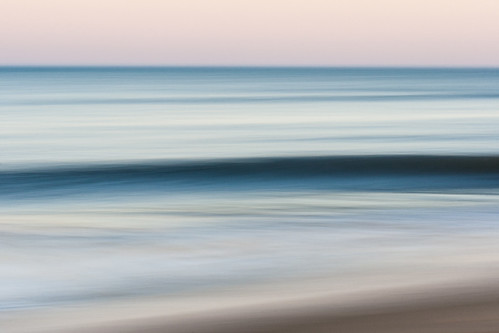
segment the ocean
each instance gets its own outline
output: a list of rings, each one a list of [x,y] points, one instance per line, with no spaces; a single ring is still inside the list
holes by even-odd
[[[242,304],[245,297],[265,299],[271,290],[279,295],[338,294],[379,287],[445,283],[467,278],[493,278],[499,267],[499,69],[475,68],[396,68],[70,67],[4,67],[0,69],[0,313],[38,309],[90,306],[112,302],[128,306],[146,299],[174,300],[195,299],[199,295],[236,295]]]

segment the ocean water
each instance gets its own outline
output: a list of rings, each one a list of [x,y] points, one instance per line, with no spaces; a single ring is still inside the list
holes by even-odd
[[[368,286],[372,281],[420,283],[457,279],[471,272],[488,277],[498,273],[499,261],[499,69],[401,68],[0,68],[0,311],[93,304],[113,300],[129,304],[140,298],[154,297],[178,299],[188,295],[235,293],[247,289],[258,295],[259,286],[314,283],[331,292]]]

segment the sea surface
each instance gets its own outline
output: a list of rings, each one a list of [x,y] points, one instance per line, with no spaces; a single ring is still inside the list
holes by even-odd
[[[499,69],[469,68],[234,68],[0,67],[0,311],[96,304],[111,300],[128,304],[147,297],[182,299],[186,295],[234,293],[248,289],[257,296],[260,286],[281,286],[281,291],[293,294],[299,287],[287,289],[282,286],[316,283],[328,291],[348,291],[382,281],[386,284],[421,283],[457,279],[470,273],[491,277],[499,271]]]

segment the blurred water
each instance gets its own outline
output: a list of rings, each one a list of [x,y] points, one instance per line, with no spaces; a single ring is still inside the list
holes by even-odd
[[[470,270],[494,272],[498,267],[497,247],[499,204],[499,69],[224,68],[0,68],[0,310],[92,302],[118,298],[130,301],[136,297],[181,295],[316,278],[326,279],[331,290],[339,279],[380,275],[388,281],[399,279],[431,279],[440,273],[451,277]]]

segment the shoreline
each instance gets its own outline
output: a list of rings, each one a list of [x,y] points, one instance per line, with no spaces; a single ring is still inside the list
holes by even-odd
[[[499,297],[483,300],[472,300],[443,304],[423,304],[400,309],[380,309],[376,308],[362,312],[343,314],[328,313],[324,311],[316,313],[304,313],[297,316],[283,314],[269,315],[256,314],[241,318],[233,317],[225,318],[221,316],[199,318],[195,320],[176,323],[159,321],[155,322],[119,324],[112,327],[106,326],[74,331],[80,333],[100,332],[105,333],[131,333],[135,332],[150,333],[230,333],[234,332],[249,333],[326,333],[330,332],[353,333],[374,333],[378,332],[389,333],[486,333],[499,332]]]
[[[325,310],[314,312],[295,313],[259,314],[250,315],[243,318],[205,317],[193,321],[177,323],[139,323],[100,329],[99,332],[112,333],[122,332],[127,333],[137,332],[150,333],[186,333],[190,332],[209,333],[229,333],[233,332],[250,333],[326,333],[330,332],[353,333],[374,333],[378,332],[389,333],[474,333],[499,332],[499,295],[492,298],[449,301],[445,303],[433,302],[397,308],[374,308],[356,312],[340,314],[330,313]],[[81,333],[91,332],[93,330],[82,330]]]
[[[6,323],[7,332],[18,333],[136,333],[275,333],[327,333],[331,332],[350,333],[486,333],[499,332],[499,286],[491,279],[468,283],[444,284],[374,291],[356,295],[336,297],[332,295],[321,297],[286,299],[248,303],[243,296],[239,305],[215,303],[208,307],[189,310],[187,306],[189,302],[182,304],[174,302],[163,306],[161,302],[145,304],[131,302],[116,304],[112,307],[100,305],[62,309],[40,310],[37,315],[31,317],[20,311],[16,320],[3,320],[6,314],[0,315],[0,323]],[[213,298],[212,302],[217,302],[217,298]]]

